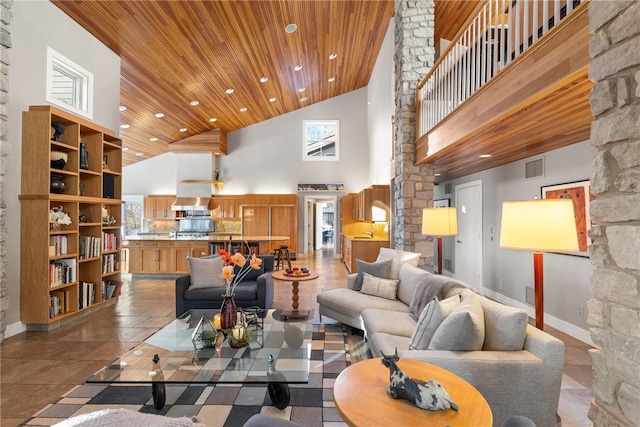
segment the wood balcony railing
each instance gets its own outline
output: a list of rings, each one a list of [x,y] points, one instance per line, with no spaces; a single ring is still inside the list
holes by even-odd
[[[435,165],[436,183],[498,166],[588,139],[592,120],[588,94],[593,85],[588,76],[590,57],[588,50],[590,35],[588,28],[588,0],[512,0],[488,0],[480,4],[437,61],[429,74],[419,82],[417,93],[416,148],[416,164],[429,163]]]

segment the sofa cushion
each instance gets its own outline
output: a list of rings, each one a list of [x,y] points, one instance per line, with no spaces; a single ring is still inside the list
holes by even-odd
[[[218,257],[206,258],[195,258],[189,257],[188,259],[190,267],[190,289],[225,286],[225,281],[222,277],[222,271],[223,263],[221,257],[217,256]]]
[[[435,298],[428,304],[421,313],[411,337],[411,341],[408,348],[412,349],[425,350],[429,348],[429,345],[434,334],[440,325],[453,311],[460,303],[460,298],[457,294],[451,297],[440,301]]]
[[[424,283],[432,274],[425,270],[417,267],[409,263],[405,263],[401,265],[399,273],[398,299],[407,305],[410,306],[418,287],[423,286]],[[419,311],[414,314],[419,315],[421,311]]]
[[[526,311],[521,309],[513,308],[486,298],[480,298],[484,314],[485,328],[485,337],[483,350],[494,351],[515,351],[523,349],[526,336],[526,331],[528,323],[528,315]]]
[[[382,332],[394,335],[409,337],[415,328],[416,322],[411,313],[377,309],[364,309],[361,314],[364,326],[366,324],[366,331],[367,335]]]
[[[336,312],[341,313],[352,318],[359,319],[363,311],[369,308],[395,311],[409,313],[409,307],[397,300],[390,300],[366,294],[346,288],[339,288],[323,292],[317,295],[317,299],[318,303],[330,310]]]
[[[354,290],[361,290],[364,278],[363,277],[363,273],[367,273],[373,276],[387,279],[391,279],[390,272],[391,272],[392,260],[390,260],[379,262],[367,262],[356,258],[357,271],[358,271],[354,288]]]
[[[481,296],[477,296],[473,294],[465,298],[442,322],[434,334],[429,345],[428,349],[433,350],[472,351],[482,349],[485,336],[484,319],[483,310],[480,301]]]
[[[390,276],[391,279],[399,279],[400,268],[404,263],[408,263],[414,266],[417,266],[419,261],[420,253],[416,253],[392,249],[390,248],[380,248],[376,262],[392,259],[392,264]]]
[[[397,280],[387,279],[374,276],[367,273],[363,273],[363,283],[360,292],[366,294],[380,297],[391,300],[396,300],[398,285],[399,281]]]

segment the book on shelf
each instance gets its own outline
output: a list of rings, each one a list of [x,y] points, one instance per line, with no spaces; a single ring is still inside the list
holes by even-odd
[[[107,254],[102,256],[102,274],[110,273],[118,271],[120,266],[119,259],[119,254],[116,253],[112,254]]]
[[[121,249],[121,235],[119,234],[110,233],[106,232],[102,232],[102,251],[112,251]]]
[[[50,237],[50,246],[54,246],[54,254],[51,256],[59,256],[67,254],[67,244],[68,240],[66,235],[55,235]]]
[[[70,259],[62,259],[50,262],[49,267],[49,282],[51,287],[59,286],[63,284],[76,282],[77,264],[75,257]]]
[[[89,306],[93,303],[95,294],[95,283],[81,281],[79,284],[79,297],[78,299],[79,305],[80,310]]]
[[[66,313],[70,311],[69,304],[70,306],[70,295],[69,291],[63,290],[59,290],[55,291],[51,291],[50,295],[50,299],[51,317]]]
[[[110,298],[120,296],[123,282],[115,280],[108,280],[102,282],[103,286],[103,300],[110,299]]]
[[[82,259],[94,258],[100,256],[101,241],[101,237],[85,236],[79,236],[79,258]]]

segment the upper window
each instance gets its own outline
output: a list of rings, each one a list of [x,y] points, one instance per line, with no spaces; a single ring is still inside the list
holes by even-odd
[[[47,55],[46,101],[77,114],[92,119],[93,117],[93,74],[62,55],[51,48],[47,48]]]
[[[339,120],[320,120],[318,121],[304,121],[303,160],[316,161],[335,161],[339,160]]]

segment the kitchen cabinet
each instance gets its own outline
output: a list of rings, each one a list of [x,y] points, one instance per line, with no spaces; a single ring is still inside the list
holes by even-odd
[[[211,218],[214,220],[239,221],[241,217],[241,196],[212,196],[210,207],[211,211]]]
[[[353,239],[348,236],[342,235],[342,259],[349,273],[357,273],[357,266],[356,259],[368,262],[374,262],[377,258],[380,248],[389,248],[389,242],[382,240],[358,239]]]
[[[189,274],[190,268],[188,258],[192,257],[197,258],[204,256],[209,255],[209,242],[179,241],[175,241],[173,244],[173,255],[174,265],[172,273]]]
[[[243,195],[241,213],[242,229],[242,234],[249,236],[287,236],[288,240],[260,243],[259,253],[272,253],[274,249],[282,245],[289,245],[289,250],[295,254],[298,244],[298,199],[296,195],[285,194],[281,195]]]
[[[202,257],[210,254],[208,241],[170,240],[163,240],[155,241],[151,240],[143,241],[128,240],[125,244],[128,251],[129,272],[136,274],[157,274],[161,273],[178,274],[189,274],[189,268],[188,257]]]
[[[378,208],[384,211],[385,215],[384,220],[389,221],[390,189],[388,185],[373,185],[356,194],[353,206],[352,217],[359,221],[368,221],[381,220],[373,217],[373,207]]]
[[[176,198],[175,195],[151,195],[144,198],[144,217],[147,219],[175,219],[175,211],[172,210],[172,206]]]

